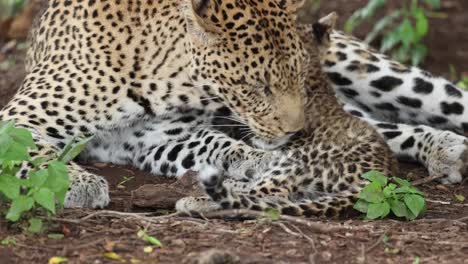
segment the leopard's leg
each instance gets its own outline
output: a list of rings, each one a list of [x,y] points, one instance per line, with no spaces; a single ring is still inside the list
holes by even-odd
[[[68,173],[70,182],[69,188],[65,196],[64,205],[65,208],[102,208],[108,205],[110,201],[109,194],[109,189],[107,181],[102,177],[89,172],[73,161],[67,164]],[[51,145],[32,129],[31,130],[37,149],[31,150],[30,153],[31,157],[50,156],[55,154],[60,150]],[[16,176],[26,178],[31,167],[24,162],[22,167]]]
[[[396,156],[403,159],[407,159],[421,163],[427,168],[431,176],[440,176],[443,183],[449,184],[461,182],[462,178],[468,173],[468,142],[467,138],[450,131],[444,131],[423,125],[412,125],[382,122],[374,119],[365,111],[347,103],[343,108],[348,112],[371,124],[384,138]]]
[[[245,161],[254,166],[255,160],[264,159],[269,154],[265,151],[254,149],[243,142],[231,138],[226,135],[211,128],[209,123],[205,121],[206,117],[198,117],[192,112],[178,115],[174,114],[170,118],[150,120],[140,123],[121,131],[113,137],[101,135],[92,143],[85,154],[89,159],[120,164],[129,164],[157,175],[179,177],[183,175],[189,170],[198,171],[203,166],[210,165],[226,171],[232,170],[237,166]],[[248,178],[248,175],[239,175],[240,178]],[[238,175],[233,173],[230,175]]]
[[[353,104],[367,110],[378,120],[389,122],[426,125],[443,130],[450,130],[460,134],[468,132],[468,92],[457,88],[455,84],[443,78],[433,76],[429,73],[416,67],[405,66],[376,51],[363,42],[335,30],[331,35],[331,46],[327,53],[322,59],[323,70],[328,73],[333,84],[338,97],[345,102]]]

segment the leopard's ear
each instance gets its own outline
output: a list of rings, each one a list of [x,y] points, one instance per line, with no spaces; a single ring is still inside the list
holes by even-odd
[[[191,36],[194,43],[207,46],[217,44],[220,40],[220,29],[215,26],[213,22],[208,19],[206,14],[208,14],[212,5],[211,0],[183,0],[181,4],[180,11],[185,18],[187,25],[187,32]]]
[[[330,35],[334,29],[335,27],[338,16],[336,12],[333,12],[328,15],[322,18],[317,22],[313,24],[313,32],[315,37],[317,41],[320,45],[324,45],[326,46],[330,44]]]
[[[279,0],[279,5],[290,13],[294,14],[304,5],[306,1],[304,0]]]

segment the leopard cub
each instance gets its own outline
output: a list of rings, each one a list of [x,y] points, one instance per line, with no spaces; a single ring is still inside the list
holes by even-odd
[[[388,175],[395,174],[397,166],[390,150],[381,136],[367,123],[344,111],[336,98],[327,76],[322,70],[318,56],[327,49],[330,42],[329,36],[336,21],[336,15],[333,13],[311,26],[302,26],[302,37],[309,54],[309,67],[305,85],[306,89],[306,128],[285,146],[266,155],[263,161],[252,161],[250,166],[247,161],[239,165],[237,171],[230,171],[228,176],[213,167],[208,167],[200,172],[200,180],[208,196],[197,198],[189,197],[179,200],[176,207],[180,211],[191,213],[208,211],[218,209],[242,208],[256,210],[264,210],[268,208],[276,208],[284,214],[302,216],[334,216],[340,214],[353,205],[359,192],[367,182],[361,175],[374,169]],[[261,142],[253,142],[259,147],[266,146]],[[238,176],[243,173],[245,177]]]

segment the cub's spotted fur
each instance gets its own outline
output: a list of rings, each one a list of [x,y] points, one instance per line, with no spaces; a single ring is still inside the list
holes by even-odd
[[[235,208],[244,208],[256,210],[263,210],[267,208],[277,208],[282,213],[292,215],[314,216],[319,215],[334,216],[353,205],[358,193],[367,181],[360,176],[371,170],[380,171],[387,175],[395,175],[396,163],[390,150],[381,136],[367,123],[345,112],[337,100],[327,77],[321,68],[319,60],[319,46],[317,42],[322,46],[328,43],[330,27],[334,24],[335,15],[331,14],[312,27],[301,27],[304,42],[310,56],[306,87],[307,94],[306,105],[306,126],[302,133],[290,141],[287,145],[276,152],[263,164],[257,165],[249,182],[234,181],[230,177],[224,183],[224,174],[214,168],[208,168],[200,172],[201,182],[210,198],[224,209]],[[177,203],[177,210],[187,212],[199,212],[207,209],[211,210],[215,207],[205,198],[184,198]],[[252,174],[251,168],[245,169],[245,164],[239,164],[239,168]],[[243,173],[238,170],[229,173]]]
[[[452,132],[439,130],[433,127],[390,122],[404,122],[409,120],[386,118],[387,122],[372,120],[373,109],[367,106],[372,100],[358,100],[367,94],[383,100],[391,101],[393,97],[385,97],[377,92],[391,92],[396,88],[400,93],[396,101],[403,105],[414,100],[405,98],[402,94],[420,90],[420,71],[424,74],[426,80],[434,79],[434,84],[425,84],[433,89],[443,87],[449,97],[456,93],[458,98],[462,98],[465,92],[448,88],[454,86],[444,79],[432,77],[416,68],[407,68],[374,51],[356,40],[335,31],[331,33],[331,45],[326,52],[315,52],[315,45],[310,42],[313,34],[304,34],[303,39],[311,56],[310,73],[308,77],[306,112],[306,127],[303,134],[268,158],[261,164],[239,164],[240,170],[229,172],[233,174],[242,174],[245,170],[250,176],[250,180],[237,181],[231,176],[209,167],[201,172],[202,183],[209,197],[185,198],[178,202],[177,209],[184,212],[201,212],[224,208],[247,208],[257,210],[268,208],[279,208],[282,213],[307,216],[316,215],[333,215],[352,205],[357,193],[367,181],[360,178],[363,172],[373,169],[380,170],[387,174],[392,174],[392,161],[386,147],[369,125],[373,126],[387,141],[396,155],[418,161],[426,165],[433,176],[442,176],[442,181],[446,183],[460,182],[467,170],[467,142],[465,138]],[[346,114],[336,99],[313,55],[318,53],[321,59],[322,67],[332,81],[338,100],[345,104],[344,110],[362,119],[360,121]],[[377,109],[375,115],[384,120],[387,113],[393,117],[406,115],[399,109],[393,108],[383,113]],[[333,15],[314,25],[315,36],[323,34],[324,30],[331,29],[324,22],[332,18]],[[381,76],[387,72],[389,67],[393,71],[404,74],[402,79],[390,76]],[[322,51],[326,46],[328,38],[318,37],[319,47]],[[346,68],[343,64],[348,61],[348,57],[354,58]],[[416,86],[412,86],[410,79],[414,78]],[[413,116],[428,114],[423,111]],[[348,47],[347,53],[341,52]]]

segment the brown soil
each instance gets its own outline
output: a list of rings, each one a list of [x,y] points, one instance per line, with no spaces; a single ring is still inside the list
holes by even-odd
[[[51,239],[45,235],[24,235],[20,225],[11,225],[0,218],[0,241],[6,237],[15,238],[16,245],[0,246],[0,263],[45,263],[53,256],[67,257],[71,263],[103,263],[120,262],[104,256],[106,252],[115,252],[126,263],[182,263],[276,263],[411,263],[419,257],[421,263],[466,263],[468,258],[468,204],[455,199],[455,195],[468,196],[467,184],[450,187],[429,183],[420,187],[427,194],[428,210],[424,218],[413,222],[398,221],[393,219],[370,222],[361,220],[355,216],[337,220],[309,219],[314,223],[334,228],[333,232],[319,232],[303,223],[287,221],[271,221],[266,218],[246,221],[223,219],[196,219],[179,216],[152,218],[153,223],[148,224],[144,218],[133,215],[117,215],[113,212],[70,209],[65,210],[49,223],[47,233],[60,233],[66,236],[61,239]],[[449,64],[453,64],[459,71],[467,70],[464,62],[468,61],[466,29],[468,25],[468,16],[462,13],[468,9],[468,2],[445,0],[443,11],[449,14],[448,19],[431,21],[431,31],[428,41],[431,53],[424,66],[435,73],[447,75]],[[143,186],[171,190],[175,181],[126,168],[103,164],[90,164],[88,169],[105,177],[110,181],[112,202],[106,210],[134,213],[149,212],[162,216],[173,211],[137,207],[133,205],[132,192]],[[1,52],[0,57],[0,108],[14,93],[24,75],[23,65],[24,51],[13,49]],[[343,19],[366,1],[360,0],[323,1],[320,11],[315,13],[325,14],[331,11],[338,11]],[[163,248],[155,247],[151,253],[145,253],[144,248],[149,244],[137,237],[137,231],[144,228],[151,235],[159,239],[163,244]],[[416,179],[427,176],[427,172],[419,166],[401,163],[401,177]],[[366,29],[361,29],[356,34],[362,37]],[[5,60],[12,62],[5,66],[1,66]],[[0,42],[0,49],[8,44]],[[147,184],[165,184],[151,187]],[[389,238],[383,242],[384,235]]]

